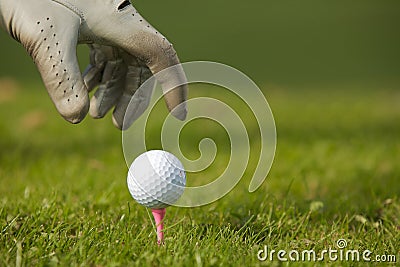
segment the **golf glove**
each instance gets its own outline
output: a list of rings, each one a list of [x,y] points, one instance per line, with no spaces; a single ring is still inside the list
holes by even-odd
[[[138,106],[134,109],[137,114],[133,117],[138,117],[147,107],[151,93],[137,90],[144,81],[154,74],[163,89],[167,107],[176,118],[184,120],[187,114],[185,101],[187,96],[186,78],[175,51],[167,39],[149,24],[127,0],[0,0],[0,27],[6,30],[10,36],[22,44],[33,59],[40,73],[48,92],[58,111],[70,123],[78,123],[85,117],[88,111],[93,118],[101,118],[114,106],[113,119],[114,125],[120,129],[125,129],[131,125],[123,125],[125,112],[131,99]],[[82,78],[76,55],[77,43],[88,43],[90,48],[90,63]],[[97,86],[99,87],[89,102],[88,92]],[[171,66],[175,66],[172,71],[158,75],[157,73]]]

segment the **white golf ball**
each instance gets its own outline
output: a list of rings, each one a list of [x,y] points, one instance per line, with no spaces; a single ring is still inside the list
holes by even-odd
[[[184,168],[181,162],[172,154],[168,152],[160,150],[152,150],[142,154],[136,158],[130,166],[127,178],[128,189],[133,198],[140,204],[153,209],[157,209],[164,208],[175,203],[180,197],[183,194],[186,183],[186,176]]]

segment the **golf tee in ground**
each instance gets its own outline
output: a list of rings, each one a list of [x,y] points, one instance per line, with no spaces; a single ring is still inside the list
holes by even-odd
[[[156,227],[157,231],[157,243],[161,245],[164,239],[163,226],[163,220],[165,216],[166,210],[167,209],[164,208],[160,209],[152,209],[152,213],[155,220]]]

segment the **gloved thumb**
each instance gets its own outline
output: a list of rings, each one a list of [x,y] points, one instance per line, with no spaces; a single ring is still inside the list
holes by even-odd
[[[59,113],[68,121],[72,123],[79,123],[86,115],[89,108],[89,103],[88,92],[82,78],[76,55],[76,50],[78,39],[78,34],[80,22],[80,18],[70,10],[66,11],[65,7],[53,2],[45,2],[46,6],[34,5],[32,12],[29,14],[30,20],[33,24],[29,27],[21,28],[21,32],[26,31],[18,36],[19,40],[24,46],[33,59],[40,73],[46,88]],[[44,15],[43,10],[52,10]]]

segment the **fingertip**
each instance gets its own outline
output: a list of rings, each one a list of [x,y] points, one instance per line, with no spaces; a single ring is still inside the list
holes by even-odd
[[[83,96],[78,99],[74,101],[73,101],[69,99],[67,101],[64,105],[56,105],[59,112],[64,119],[69,122],[73,124],[76,124],[81,122],[86,116],[88,112],[89,108],[89,101],[88,96]]]
[[[188,111],[187,110],[185,103],[182,103],[171,111],[171,114],[176,118],[182,121],[184,121],[186,119]]]
[[[113,114],[112,119],[113,125],[118,129],[122,131],[124,131],[128,129],[130,125],[124,125],[123,120],[121,122],[121,118],[120,120],[117,116],[114,115],[116,114]]]
[[[95,119],[100,119],[104,117],[107,112],[105,112],[98,107],[100,106],[96,103],[98,102],[96,98],[94,97],[93,96],[90,102],[90,106],[89,111],[90,116]]]

